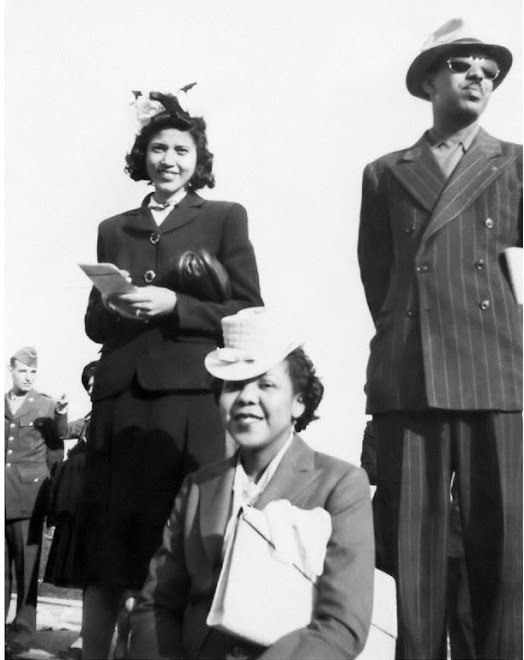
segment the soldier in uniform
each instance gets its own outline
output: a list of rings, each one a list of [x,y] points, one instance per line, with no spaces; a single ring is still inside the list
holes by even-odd
[[[6,642],[11,652],[26,649],[36,628],[36,611],[38,579],[43,526],[46,510],[46,488],[51,469],[63,459],[63,436],[66,430],[67,418],[67,401],[65,395],[57,401],[32,389],[37,373],[37,355],[34,347],[28,346],[19,350],[11,357],[9,366],[13,385],[5,397],[5,610],[7,616],[11,595],[13,563],[15,568],[17,585],[17,602],[16,615],[6,632]]]

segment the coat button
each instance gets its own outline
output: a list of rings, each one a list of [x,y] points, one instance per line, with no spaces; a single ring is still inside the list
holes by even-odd
[[[479,305],[480,309],[484,311],[488,309],[490,306],[490,300],[484,300],[479,303]]]
[[[152,270],[147,270],[144,275],[144,281],[148,284],[149,284],[154,281],[154,280],[156,276],[155,272]]]
[[[492,228],[494,224],[492,219],[491,218],[487,218],[484,223],[485,227],[489,229],[491,229]]]
[[[160,234],[156,232],[152,232],[149,238],[151,244],[155,245],[159,242],[160,238]]]
[[[9,449],[7,452],[8,455],[12,454],[13,452],[14,451]]]
[[[12,422],[10,425],[10,428],[14,428],[15,426],[14,422],[13,424]]]
[[[484,268],[485,264],[485,263],[484,259],[480,259],[475,262],[475,267],[477,270],[481,270]]]
[[[428,271],[429,269],[428,265],[424,264],[422,264],[416,267],[417,272],[422,273],[424,273]]]
[[[34,477],[33,482],[35,482],[35,483],[39,481],[39,479],[37,478],[35,478]]]
[[[11,463],[6,463],[6,467],[9,468],[11,467]]]
[[[413,309],[408,309],[407,312],[407,316],[411,318],[414,318],[416,315],[416,311]]]
[[[11,435],[9,438],[8,436],[8,441],[13,441],[14,439],[13,435],[12,437]]]
[[[29,422],[29,426],[33,426],[33,422]]]
[[[412,225],[411,227],[406,227],[404,228],[404,232],[406,235],[410,235],[414,233],[415,229]]]

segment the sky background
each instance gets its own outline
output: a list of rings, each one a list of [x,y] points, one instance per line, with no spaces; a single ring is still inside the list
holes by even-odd
[[[404,75],[427,35],[451,17],[461,16],[472,26],[471,35],[509,47],[514,56],[514,68],[493,96],[481,123],[490,133],[509,141],[522,142],[522,0],[438,0],[369,0],[363,3],[346,0],[53,0],[5,0],[5,299],[4,362],[20,345],[35,344],[41,360],[36,388],[54,396],[69,394],[72,420],[86,413],[90,404],[79,380],[83,365],[96,358],[99,347],[84,336],[83,317],[90,286],[77,263],[96,261],[96,228],[102,219],[139,205],[148,188],[124,174],[124,161],[137,129],[130,90],[175,91],[187,83],[198,81],[191,97],[206,119],[211,150],[215,153],[216,188],[202,191],[205,198],[238,201],[246,206],[261,276],[262,291],[266,304],[286,307],[296,320],[326,390],[320,418],[303,435],[313,447],[358,463],[366,416],[363,390],[369,342],[373,331],[359,276],[356,254],[362,170],[365,164],[384,153],[412,145],[431,123],[430,105],[407,94]],[[5,387],[11,385],[5,369]]]

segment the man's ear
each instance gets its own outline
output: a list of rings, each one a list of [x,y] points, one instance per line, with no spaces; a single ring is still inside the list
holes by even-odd
[[[433,81],[434,77],[434,73],[427,73],[422,81],[422,88],[427,95],[431,98],[431,97],[435,90]]]

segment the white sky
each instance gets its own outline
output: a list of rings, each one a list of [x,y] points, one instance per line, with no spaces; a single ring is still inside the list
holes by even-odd
[[[358,463],[365,420],[363,386],[372,327],[360,282],[356,253],[362,167],[383,153],[411,145],[430,124],[430,105],[410,96],[404,87],[405,72],[427,35],[452,16],[463,16],[479,38],[508,46],[514,55],[514,69],[493,97],[482,123],[488,131],[503,139],[522,142],[522,0],[437,0],[366,0],[191,0],[6,0],[5,159],[5,361],[20,345],[35,344],[41,357],[37,388],[53,395],[70,394],[72,419],[84,414],[90,405],[79,381],[83,365],[97,356],[98,347],[83,335],[83,316],[90,286],[76,263],[95,260],[96,226],[105,217],[138,206],[147,189],[123,173],[124,160],[136,132],[130,89],[175,91],[188,82],[199,81],[194,93],[208,123],[210,144],[215,155],[217,186],[204,197],[242,202],[248,210],[266,304],[285,305],[300,323],[307,347],[327,388],[320,419],[303,435],[317,448]]]

